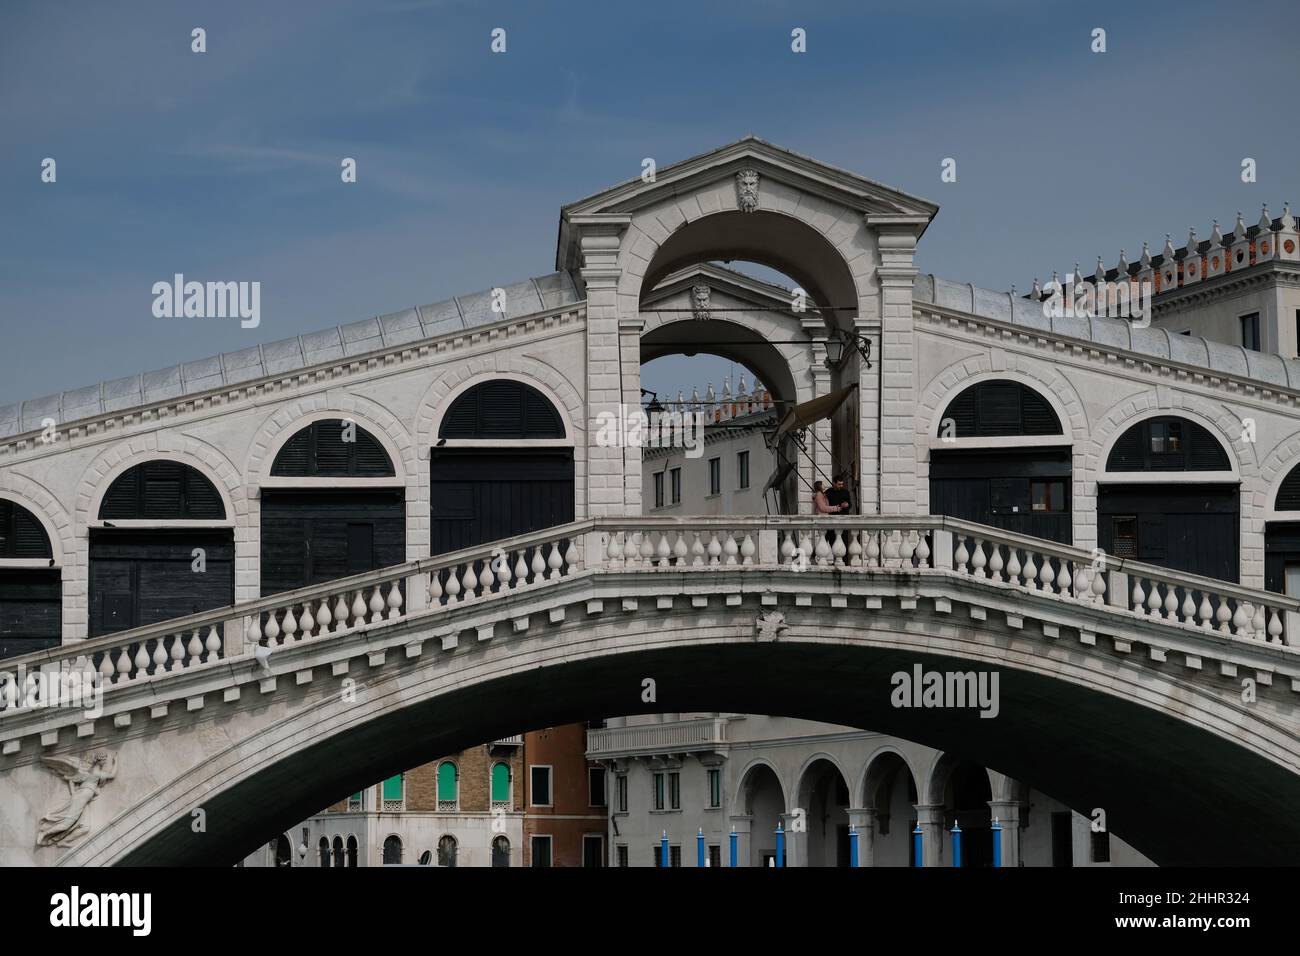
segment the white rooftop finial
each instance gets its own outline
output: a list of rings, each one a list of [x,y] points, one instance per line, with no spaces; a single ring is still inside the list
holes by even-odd
[[[732,396],[730,381],[730,375],[728,375],[724,378],[722,395],[724,401],[728,401]]]
[[[1039,300],[1042,296],[1042,291],[1037,277],[1035,277],[1030,292],[1030,298],[1034,300]]]
[[[1217,219],[1214,219],[1210,240],[1213,246],[1223,246],[1223,237],[1220,230],[1219,224]]]
[[[1117,268],[1120,278],[1126,278],[1129,272],[1130,266],[1125,254],[1125,250],[1121,247]]]
[[[1097,263],[1096,270],[1094,274],[1094,279],[1097,284],[1100,285],[1105,282],[1106,272],[1101,255],[1097,256]]]
[[[1266,203],[1262,207],[1261,217],[1258,224],[1257,223],[1260,232],[1266,232],[1271,230],[1271,218],[1269,217]]]
[[[1196,235],[1194,227],[1189,227],[1189,231],[1186,249],[1188,255],[1192,255],[1196,253],[1199,245]]]
[[[706,392],[706,401],[710,404],[714,404],[716,401],[716,395],[712,383],[710,382],[707,387]]]
[[[1149,243],[1144,240],[1139,262],[1143,269],[1148,269],[1151,265],[1151,256],[1149,250]]]
[[[1244,222],[1241,210],[1237,210],[1236,221],[1233,233],[1235,240],[1239,241],[1245,237],[1247,232],[1247,228]]]
[[[1166,261],[1173,259],[1175,250],[1172,244],[1171,234],[1166,233],[1166,241],[1162,253],[1163,256]]]
[[[745,397],[747,388],[745,373],[742,369],[739,376],[737,397]]]

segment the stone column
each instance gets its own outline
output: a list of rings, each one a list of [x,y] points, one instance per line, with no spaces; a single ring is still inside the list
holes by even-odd
[[[617,285],[622,272],[617,263],[622,234],[630,220],[627,216],[594,214],[574,217],[569,224],[580,231],[581,276],[586,287],[587,341],[586,365],[587,443],[586,513],[589,517],[626,514],[626,449],[620,446],[602,447],[600,440],[602,422],[617,421],[624,399],[622,376],[622,340],[617,303]]]
[[[858,402],[859,482],[859,510],[861,514],[880,514],[881,491],[879,410],[880,384],[881,325],[877,318],[860,318],[855,321],[855,330],[871,343],[871,369],[858,355],[852,359],[856,363],[859,391],[853,400]]]
[[[859,861],[859,867],[875,867],[874,844],[876,828],[876,808],[851,808],[847,811],[850,823],[858,833]]]
[[[808,834],[807,830],[808,818],[806,811],[798,817],[798,825],[803,828],[797,832],[794,828],[796,821],[795,813],[785,813],[780,816],[781,824],[785,832],[784,836],[786,855],[786,865],[790,867],[808,867]]]
[[[944,820],[944,806],[940,804],[931,805],[919,804],[914,806],[923,837],[922,858],[924,868],[948,866],[946,861],[949,857],[944,842],[946,834],[943,826]],[[909,834],[909,840],[913,835]]]
[[[1002,867],[1018,867],[1022,865],[1021,846],[1021,811],[1024,804],[1019,801],[1007,800],[991,800],[989,804],[992,816],[998,821],[1003,828],[1001,832],[1002,846]]]

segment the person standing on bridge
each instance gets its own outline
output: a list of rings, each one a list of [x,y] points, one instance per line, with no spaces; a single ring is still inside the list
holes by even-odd
[[[832,514],[839,514],[847,508],[847,504],[831,504],[824,483],[819,480],[813,485],[813,501],[814,513],[819,515]]]

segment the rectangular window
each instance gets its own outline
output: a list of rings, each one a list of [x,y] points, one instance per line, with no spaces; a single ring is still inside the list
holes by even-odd
[[[604,841],[600,835],[583,835],[583,868],[600,868],[604,866]]]
[[[674,810],[680,809],[680,773],[674,772],[669,774],[669,786],[670,808]]]
[[[363,807],[363,793],[359,792],[349,797],[348,803],[348,811],[360,811]]]
[[[629,868],[629,858],[628,847],[625,845],[618,845],[616,848],[616,854],[617,866],[620,868]]]
[[[665,774],[656,772],[653,776],[653,809],[662,811],[665,807]]]
[[[1108,831],[1093,832],[1091,834],[1091,859],[1093,863],[1110,863],[1110,839]]]
[[[1300,597],[1300,563],[1289,563],[1285,565],[1284,574],[1284,589],[1287,596],[1292,597]]]
[[[551,775],[552,771],[551,766],[531,766],[530,771],[530,802],[532,806],[546,807],[552,805],[551,789],[552,781]]]
[[[1179,454],[1183,450],[1181,422],[1157,422],[1150,425],[1150,445],[1152,454]]]
[[[721,462],[720,458],[711,458],[708,463],[709,469],[709,493],[711,496],[720,494],[721,484]]]
[[[719,808],[721,805],[721,773],[720,769],[708,769],[709,808]]]
[[[717,868],[721,867],[721,845],[714,844],[708,846],[708,865],[712,868]]]
[[[750,485],[749,466],[749,454],[748,450],[737,453],[738,489],[748,489]]]
[[[602,768],[589,768],[589,805],[593,807],[603,807],[607,805],[606,794],[606,771]]]
[[[1138,524],[1136,515],[1118,516],[1112,516],[1112,542],[1111,549],[1116,557],[1123,558],[1136,558],[1138,554]]]
[[[552,839],[549,835],[543,836],[534,835],[531,839],[531,866],[538,868],[550,868],[552,864]]]
[[[653,864],[656,869],[662,866],[662,861],[661,846],[659,843],[655,843],[653,847]]]
[[[670,503],[675,505],[681,502],[682,487],[681,476],[681,467],[670,469]]]
[[[653,474],[654,492],[654,508],[660,508],[664,506],[664,475],[661,471]]]
[[[628,782],[626,774],[618,774],[616,778],[617,810],[624,813],[628,811]]]
[[[1259,314],[1255,312],[1240,317],[1242,340],[1242,346],[1247,349],[1259,351],[1260,347]]]
[[[670,845],[670,853],[669,862],[670,867],[679,868],[681,867],[681,845]]]
[[[1073,867],[1072,838],[1072,813],[1068,811],[1063,812],[1054,812],[1051,819],[1052,829],[1052,867]]]
[[[1030,483],[1031,510],[1034,512],[1062,513],[1068,510],[1065,498],[1065,482],[1060,480],[1049,481],[1043,480],[1035,480]]]

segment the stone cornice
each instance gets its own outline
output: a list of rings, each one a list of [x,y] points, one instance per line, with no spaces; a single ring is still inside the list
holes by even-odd
[[[1278,260],[1255,265],[1248,270],[1240,270],[1223,274],[1153,297],[1152,308],[1154,316],[1168,315],[1192,307],[1226,299],[1258,288],[1279,285],[1291,288],[1300,288],[1300,266],[1286,261]]]
[[[1162,376],[1172,377],[1180,382],[1230,393],[1231,400],[1252,399],[1293,408],[1300,407],[1300,390],[1222,371],[1209,369],[1146,353],[1139,353],[1089,339],[1083,339],[988,318],[919,301],[914,303],[914,316],[940,326],[959,328],[984,336],[1016,341],[1052,353],[1047,361],[1057,361],[1057,356],[1066,351],[1077,358],[1111,367],[1121,365],[1131,368],[1150,368]]]
[[[238,406],[281,400],[308,388],[354,380],[378,372],[391,372],[434,362],[450,353],[473,350],[482,346],[498,349],[506,342],[532,337],[537,333],[554,333],[581,322],[585,314],[585,301],[551,310],[314,365],[288,373],[261,377],[233,386],[225,386],[61,423],[56,428],[54,441],[44,443],[41,430],[33,430],[0,439],[0,466],[18,458],[29,460],[28,452],[51,453],[62,451],[70,440],[80,443],[116,439],[134,426],[193,422]]]

